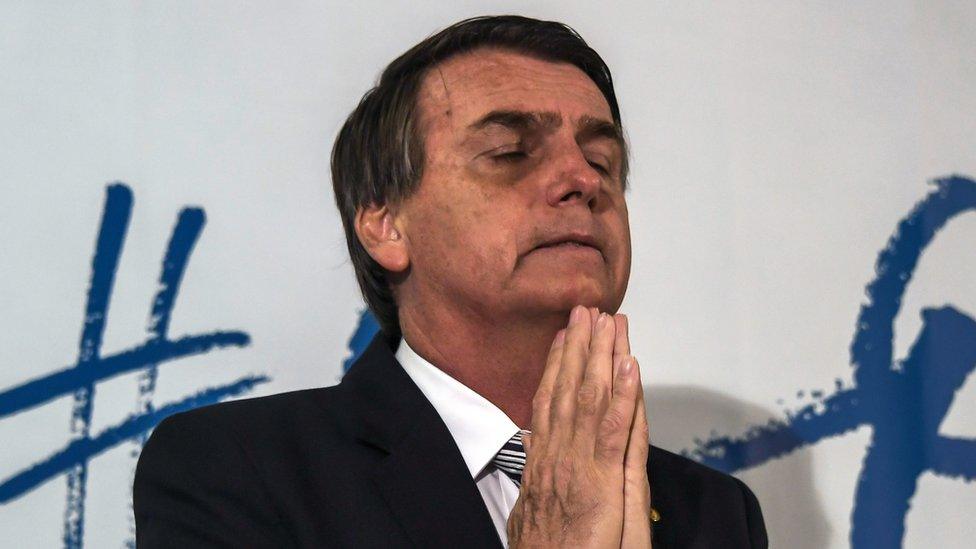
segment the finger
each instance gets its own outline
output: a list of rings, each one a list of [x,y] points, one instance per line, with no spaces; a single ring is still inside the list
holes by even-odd
[[[506,524],[506,530],[507,536],[513,547],[518,545],[518,541],[521,536],[521,531],[522,515],[524,512],[524,503],[521,497],[519,497],[516,502],[509,516],[509,518]]]
[[[612,364],[614,356],[615,336],[615,321],[612,316],[606,313],[602,313],[598,315],[596,324],[593,329],[593,335],[590,342],[586,368],[584,375],[584,382],[595,381],[606,386],[609,391],[613,378]]]
[[[613,374],[615,377],[620,364],[623,359],[630,355],[629,332],[629,323],[626,315],[620,314],[614,315],[615,331],[613,370]]]
[[[634,417],[625,458],[625,479],[646,480],[646,469],[649,446],[649,433],[643,391],[638,375],[638,391]]]
[[[613,382],[612,396],[609,405],[598,426],[595,448],[595,456],[597,460],[611,466],[621,467],[623,464],[636,409],[640,387],[637,377],[637,365],[633,357],[628,357],[621,362]]]
[[[588,311],[590,315],[591,325],[591,338],[595,334],[596,330],[596,323],[598,320],[600,313],[599,309],[595,307],[589,307]]]
[[[521,493],[521,487],[532,482],[534,477],[536,454],[532,451],[533,447],[532,434],[531,432],[523,432],[521,440],[525,454],[525,463],[523,467],[522,480],[520,488]]]
[[[533,411],[530,429],[541,437],[546,437],[549,430],[550,407],[551,403],[554,383],[560,368],[565,341],[566,329],[558,331],[551,345],[545,368],[533,400]]]
[[[615,330],[615,336],[614,353],[617,355],[631,355],[631,349],[629,339],[629,322],[627,316],[623,314],[614,314]]]
[[[625,458],[624,501],[624,523],[622,535],[622,547],[650,547],[652,528],[650,520],[651,495],[647,469],[647,461],[649,446],[648,428],[643,392],[641,388],[635,410],[635,414]],[[641,385],[638,366],[638,385]]]
[[[550,413],[548,440],[558,438],[564,440],[571,437],[576,408],[577,394],[585,369],[589,348],[591,328],[590,317],[586,308],[577,305],[572,311],[569,325],[566,332],[559,369],[553,386]]]
[[[609,403],[612,388],[614,331],[614,319],[609,315],[603,312],[598,317],[593,337],[591,338],[585,373],[577,395],[576,427],[574,431],[575,438],[582,444],[592,449],[596,436],[597,427]]]

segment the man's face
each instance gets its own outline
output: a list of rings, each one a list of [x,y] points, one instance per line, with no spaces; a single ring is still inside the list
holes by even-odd
[[[510,318],[562,315],[577,303],[615,312],[622,301],[629,275],[631,251],[627,210],[620,176],[623,152],[606,100],[592,80],[574,65],[544,61],[503,50],[483,49],[450,58],[430,71],[423,82],[418,102],[419,132],[424,136],[425,162],[419,189],[396,211],[408,243],[410,270],[406,284],[429,300],[464,309],[489,321]]]

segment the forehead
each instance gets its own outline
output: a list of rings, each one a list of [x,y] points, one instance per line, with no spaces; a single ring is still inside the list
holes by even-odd
[[[490,111],[502,109],[555,112],[572,122],[585,116],[611,120],[610,109],[602,93],[593,81],[580,68],[568,63],[546,61],[515,52],[495,49],[479,49],[455,56],[431,68],[424,77],[418,98],[418,105],[421,117],[428,127],[446,124],[456,127],[469,123]]]

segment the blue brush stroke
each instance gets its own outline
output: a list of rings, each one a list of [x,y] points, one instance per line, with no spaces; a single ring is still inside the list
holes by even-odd
[[[189,259],[206,221],[205,212],[199,208],[184,208],[180,213],[166,250],[161,268],[158,290],[151,304],[147,330],[150,342],[166,341],[172,312]],[[153,401],[159,373],[159,363],[153,363],[139,373],[135,413],[151,413],[154,409]],[[147,430],[134,440],[134,445],[130,453],[133,460],[137,460],[149,436]],[[135,546],[135,515],[131,512],[128,516],[130,539],[126,542],[126,546]],[[133,465],[133,479],[136,470]]]
[[[906,288],[924,250],[953,217],[976,209],[976,182],[966,177],[952,176],[935,180],[936,189],[919,202],[901,222],[876,261],[876,277],[867,287],[868,302],[861,307],[851,348],[851,361],[854,368],[854,387],[844,388],[838,383],[837,391],[831,396],[788,415],[787,421],[770,421],[767,425],[750,428],[742,437],[714,437],[699,444],[687,454],[727,473],[753,467],[829,437],[845,434],[865,424],[874,427],[859,479],[852,513],[851,544],[854,549],[901,547],[906,517],[920,474],[927,472],[968,481],[976,480],[976,440],[941,436],[937,432],[956,395],[976,367],[976,320],[950,306],[922,310],[923,326],[906,359],[897,365],[893,360],[894,323]]]
[[[71,366],[0,392],[0,419],[46,403],[73,392],[80,387],[108,380],[117,376],[139,370],[148,366],[204,353],[224,347],[244,347],[250,343],[250,338],[246,333],[234,331],[218,331],[203,335],[186,336],[179,339],[143,344],[103,358],[98,362],[97,369],[79,369]]]
[[[126,186],[119,184],[108,185],[106,193],[106,202],[92,262],[92,272],[88,292],[76,370],[85,370],[97,367],[111,292],[125,236],[131,215],[132,193]],[[87,462],[78,462],[68,472],[67,483],[66,508],[64,514],[64,540],[66,546],[78,545],[83,537],[84,515],[84,504],[87,480]],[[70,426],[71,438],[76,441],[83,440],[89,436],[90,424],[93,408],[94,384],[86,384],[75,389]]]
[[[359,357],[379,330],[379,326],[374,316],[368,309],[364,309],[360,314],[355,331],[347,343],[350,353],[343,363],[343,373],[347,372],[353,364]]]
[[[205,212],[199,208],[185,208],[180,214],[165,253],[160,274],[158,291],[152,302],[148,326],[149,342],[158,342],[167,340],[170,321],[175,302],[190,256],[205,223]],[[154,364],[140,372],[138,383],[137,413],[151,412],[153,408],[152,398],[155,391],[158,375],[158,364]],[[146,442],[144,437],[139,443]]]

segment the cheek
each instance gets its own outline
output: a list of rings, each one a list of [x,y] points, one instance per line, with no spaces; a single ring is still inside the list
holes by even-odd
[[[614,271],[620,271],[616,273],[616,278],[623,279],[618,281],[625,281],[629,274],[631,255],[631,238],[630,234],[628,212],[625,205],[613,212],[608,221],[608,226],[610,229],[610,240],[613,244],[612,248],[613,256],[613,262]]]
[[[515,264],[516,250],[512,232],[518,221],[508,214],[508,209],[501,207],[495,196],[472,196],[476,191],[468,190],[452,196],[467,196],[476,200],[431,201],[432,206],[419,213],[413,225],[411,239],[413,244],[412,259],[416,268],[448,277],[452,276],[490,285]]]

